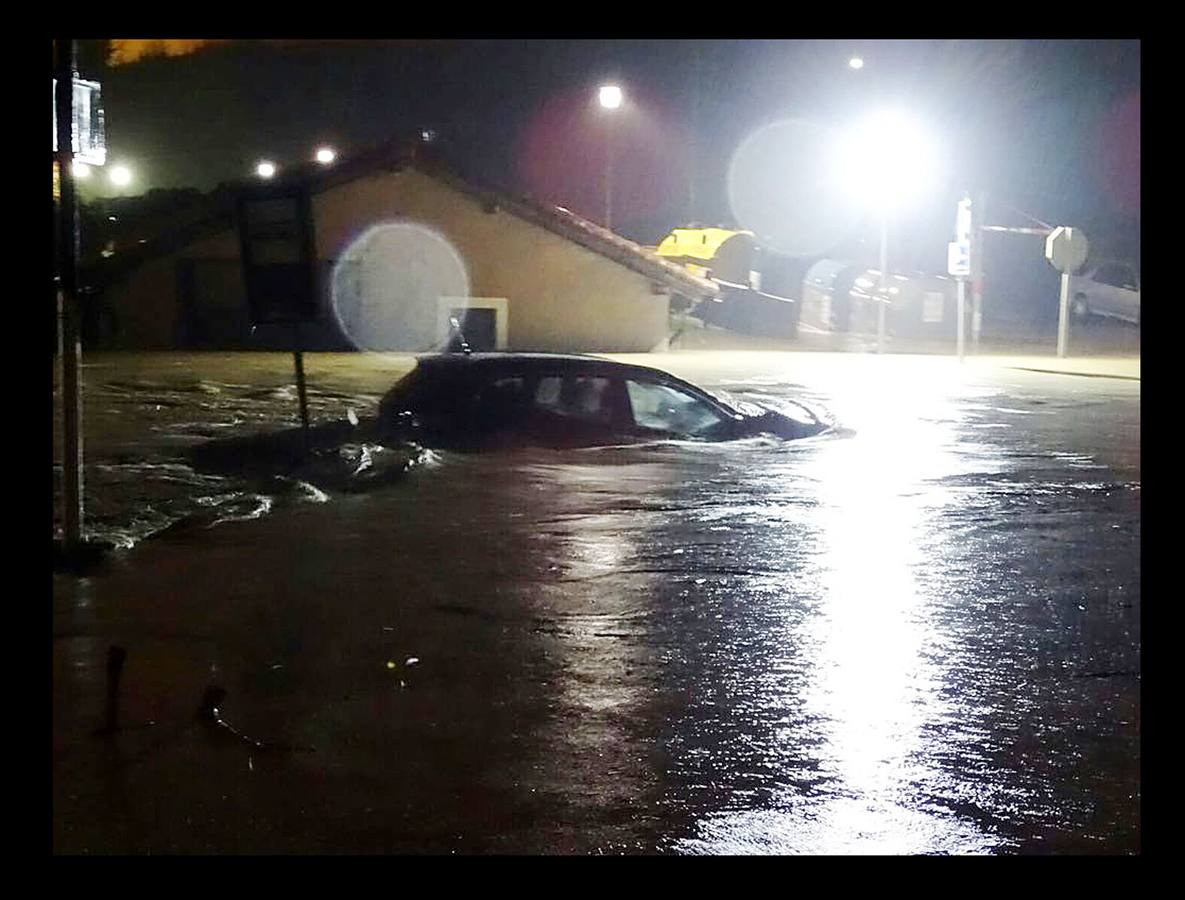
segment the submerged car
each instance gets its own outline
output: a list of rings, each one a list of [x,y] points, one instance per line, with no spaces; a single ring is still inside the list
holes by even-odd
[[[528,445],[561,448],[600,446],[667,439],[724,441],[764,434],[793,439],[814,435],[830,427],[803,407],[792,414],[744,405],[740,408],[661,370],[591,356],[530,353],[447,353],[419,358],[417,367],[390,390],[380,403],[378,426],[385,439],[412,440],[427,446],[457,449],[478,449]]]

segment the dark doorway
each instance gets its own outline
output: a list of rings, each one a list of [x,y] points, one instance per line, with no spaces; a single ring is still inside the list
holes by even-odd
[[[470,349],[475,352],[495,350],[497,346],[496,333],[496,310],[489,308],[455,308],[450,311],[450,316],[455,317],[460,324],[461,331]],[[455,336],[450,344],[457,341]]]

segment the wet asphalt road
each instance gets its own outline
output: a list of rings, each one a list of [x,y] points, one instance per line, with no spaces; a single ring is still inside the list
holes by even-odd
[[[98,529],[136,544],[88,579],[54,576],[54,843],[56,852],[809,853],[1131,853],[1140,850],[1140,382],[964,366],[939,358],[687,352],[642,360],[747,400],[805,399],[831,412],[839,429],[792,445],[771,440],[469,456],[430,453],[394,482],[356,493],[301,478],[263,481],[193,472],[178,454],[206,434],[244,432],[293,420],[283,356],[99,357],[87,371],[89,476]],[[318,418],[340,417],[346,406],[365,413],[404,363],[375,357],[313,357],[308,364]],[[104,654],[112,642],[129,648],[120,714],[131,727],[113,739],[89,736],[102,715]],[[193,720],[199,697],[211,682],[227,689],[222,716],[263,748]]]

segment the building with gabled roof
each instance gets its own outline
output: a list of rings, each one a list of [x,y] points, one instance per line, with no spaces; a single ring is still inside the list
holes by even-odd
[[[489,349],[568,351],[646,351],[667,346],[672,297],[683,307],[717,297],[717,286],[641,246],[557,206],[479,186],[419,146],[411,150],[387,146],[324,167],[311,162],[274,178],[274,190],[306,195],[320,321],[300,326],[299,341],[307,349],[363,348],[420,351],[443,345],[449,337],[449,319],[459,312],[470,344]],[[88,270],[104,311],[101,345],[127,349],[289,347],[295,334],[289,326],[253,326],[247,302],[238,219],[239,198],[258,189],[258,184],[225,184],[170,228],[131,237],[112,255]],[[436,285],[424,271],[437,246],[448,246],[463,270],[466,296],[454,296],[455,279]],[[373,240],[386,226],[428,235],[422,254],[414,243]]]

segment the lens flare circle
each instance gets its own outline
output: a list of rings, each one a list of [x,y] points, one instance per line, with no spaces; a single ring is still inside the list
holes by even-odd
[[[860,213],[845,192],[836,190],[832,178],[836,133],[827,126],[799,119],[786,119],[770,123],[753,132],[739,145],[730,162],[727,182],[729,201],[734,217],[741,227],[753,231],[761,244],[791,256],[810,256],[824,254],[850,235],[859,223]]]
[[[435,230],[415,222],[397,221],[374,225],[354,239],[336,261],[331,276],[331,307],[341,332],[357,349],[378,351],[393,350],[421,352],[443,346],[448,340],[447,323],[449,311],[466,307],[471,285],[464,259],[447,237]]]

